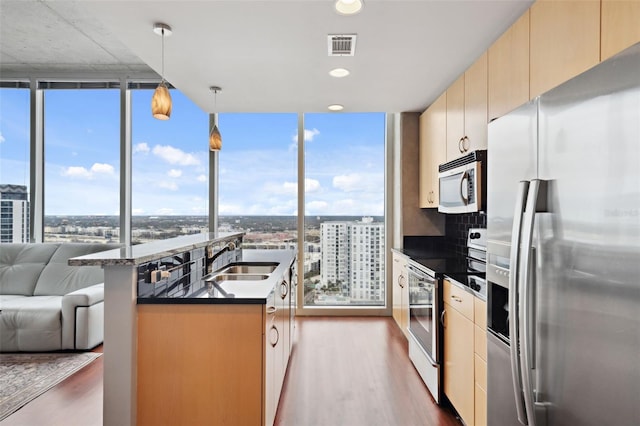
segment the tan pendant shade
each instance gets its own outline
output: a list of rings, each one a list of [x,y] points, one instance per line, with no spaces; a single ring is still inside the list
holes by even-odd
[[[154,118],[162,120],[168,120],[170,117],[172,109],[172,103],[170,94],[163,80],[158,86],[155,90],[151,103],[152,113]]]
[[[210,134],[209,145],[210,150],[213,151],[219,151],[222,147],[222,142],[221,135],[216,124],[214,126]]]

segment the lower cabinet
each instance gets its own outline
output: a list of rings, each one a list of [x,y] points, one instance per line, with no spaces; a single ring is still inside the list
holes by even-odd
[[[392,277],[393,281],[392,286],[393,307],[392,312],[394,319],[404,334],[408,337],[409,313],[409,305],[408,301],[409,295],[408,289],[407,270],[408,261],[406,257],[400,254],[394,252],[392,255],[393,260],[392,271]]]
[[[444,308],[444,392],[464,422],[468,426],[486,426],[486,392],[487,374],[486,351],[486,303],[472,294],[452,284],[448,280],[444,280],[443,294]]]
[[[273,425],[290,353],[290,304],[289,279],[285,278],[275,287],[266,304],[188,304],[138,305],[137,398],[137,425]]]

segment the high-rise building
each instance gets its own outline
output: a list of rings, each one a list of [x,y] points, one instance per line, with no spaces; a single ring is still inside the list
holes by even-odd
[[[322,250],[321,283],[329,289],[338,288],[342,296],[349,297],[351,301],[375,301],[380,302],[384,300],[384,280],[385,276],[384,259],[384,223],[374,222],[372,217],[365,217],[360,221],[328,221],[321,224],[321,244]]]
[[[4,184],[0,186],[0,243],[24,243],[29,241],[29,205],[27,187],[22,185],[10,185]]]

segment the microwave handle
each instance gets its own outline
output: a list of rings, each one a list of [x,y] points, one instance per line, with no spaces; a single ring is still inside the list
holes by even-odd
[[[468,184],[469,175],[467,171],[464,171],[464,172],[460,180],[460,194],[461,198],[464,202],[465,205],[468,205],[468,197],[465,197],[463,190],[465,185],[464,184],[465,181],[467,181],[467,186]]]

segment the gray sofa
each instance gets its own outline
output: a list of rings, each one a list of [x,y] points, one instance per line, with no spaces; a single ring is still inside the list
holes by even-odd
[[[115,244],[59,243],[29,244],[11,244],[0,244],[0,352],[75,350],[88,350],[103,342],[103,319],[104,281],[102,268],[95,266],[68,266],[67,262],[69,258],[111,249],[119,246]]]

